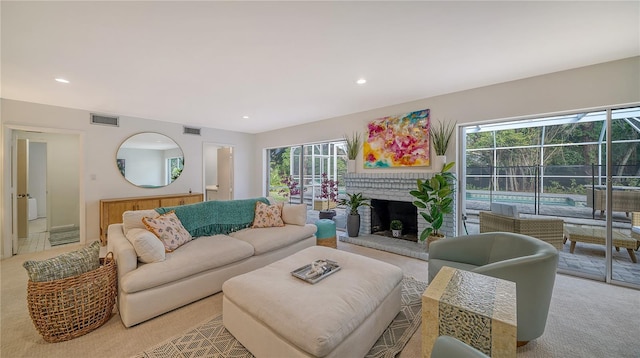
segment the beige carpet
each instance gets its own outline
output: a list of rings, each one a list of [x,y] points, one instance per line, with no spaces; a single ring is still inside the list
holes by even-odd
[[[0,261],[0,357],[130,357],[191,329],[199,323],[222,312],[222,294],[216,294],[128,329],[123,326],[116,313],[107,323],[95,331],[70,341],[52,344],[45,342],[36,331],[29,317],[26,304],[26,292],[27,276],[22,264],[26,259],[44,259],[78,247],[78,244],[54,249],[44,252],[21,255]],[[556,281],[545,334],[538,339],[518,349],[518,357],[640,357],[640,291],[558,274]],[[369,256],[401,267],[406,275],[427,282],[427,262],[345,243],[339,242],[339,249]],[[421,357],[420,327],[400,354],[401,358]]]

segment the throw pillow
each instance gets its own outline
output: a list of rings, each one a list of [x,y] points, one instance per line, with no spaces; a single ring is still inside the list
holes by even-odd
[[[135,228],[142,229],[146,229],[146,227],[142,221],[143,217],[157,218],[159,215],[155,210],[151,209],[149,210],[143,210],[125,211],[122,216],[123,222],[123,232],[127,235],[128,231]]]
[[[282,219],[282,205],[278,204],[272,205],[268,205],[262,202],[257,202],[255,209],[255,215],[252,227],[257,228],[280,227],[285,225]]]
[[[307,204],[284,204],[282,212],[282,218],[285,224],[304,226],[306,224],[307,216]]]
[[[133,228],[126,235],[126,237],[133,246],[139,260],[144,263],[160,262],[165,260],[165,248],[163,242],[153,233],[145,229]]]
[[[100,264],[99,260],[100,248],[100,244],[97,240],[89,245],[81,249],[63,254],[52,258],[40,261],[29,260],[24,262],[23,266],[27,271],[30,280],[34,282],[52,281],[82,274],[93,270],[99,268]]]
[[[177,216],[176,216],[174,211],[171,211],[155,218],[144,217],[142,220],[148,230],[152,232],[161,240],[164,245],[166,252],[171,252],[173,251],[182,245],[192,240],[192,237],[182,224]]]

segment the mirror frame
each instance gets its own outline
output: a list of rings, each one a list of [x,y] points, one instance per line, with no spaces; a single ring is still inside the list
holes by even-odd
[[[116,168],[125,180],[133,185],[142,188],[161,188],[169,185],[179,178],[184,168],[184,152],[180,146],[171,138],[165,134],[154,132],[141,132],[132,135],[125,139],[119,146],[116,153]],[[127,170],[133,165],[134,170],[130,170],[127,177]],[[179,159],[176,163],[168,162],[174,159]],[[172,166],[173,170],[169,171]]]

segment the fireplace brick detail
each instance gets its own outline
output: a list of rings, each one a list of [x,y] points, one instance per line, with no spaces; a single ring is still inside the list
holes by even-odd
[[[416,183],[417,179],[430,179],[434,173],[346,173],[345,178],[346,192],[351,194],[361,192],[364,197],[375,199],[413,202],[415,198],[408,193],[416,188]],[[371,209],[367,206],[359,207],[360,221],[360,235],[366,235],[371,234]],[[448,237],[456,236],[456,209],[454,204],[454,210],[452,214],[445,215],[443,224],[441,231]],[[418,212],[418,236],[427,226],[426,222]]]

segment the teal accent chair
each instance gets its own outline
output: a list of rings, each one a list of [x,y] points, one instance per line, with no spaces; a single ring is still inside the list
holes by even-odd
[[[451,336],[439,336],[435,342],[431,353],[430,358],[488,358],[488,356],[478,350]]]
[[[480,234],[441,239],[431,243],[429,250],[428,273],[430,283],[443,266],[448,266],[511,281],[516,283],[517,317],[517,336],[518,346],[523,345],[543,334],[545,327],[555,279],[558,261],[558,250],[548,243],[527,235],[503,232],[493,232]]]

